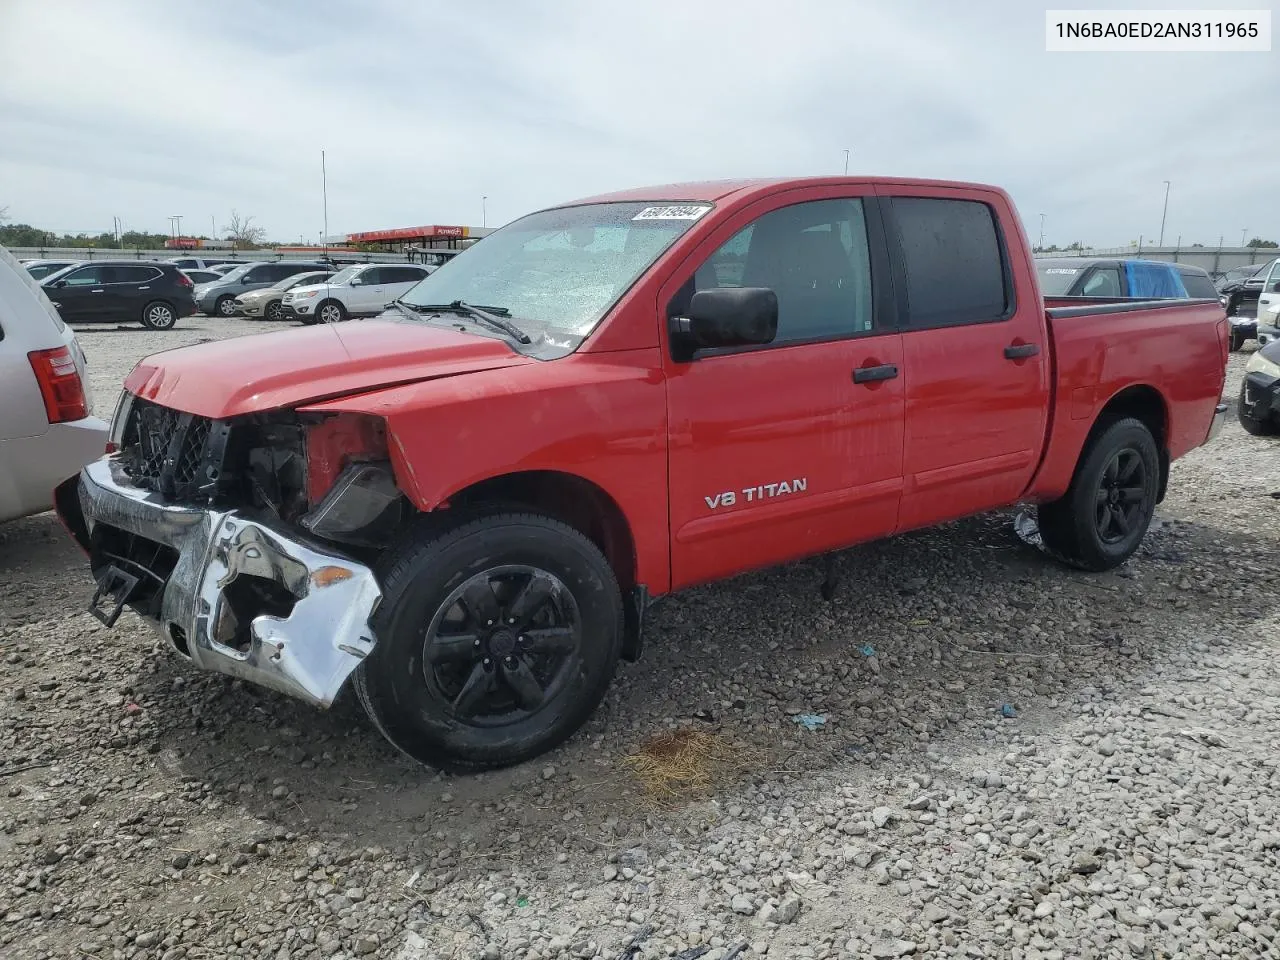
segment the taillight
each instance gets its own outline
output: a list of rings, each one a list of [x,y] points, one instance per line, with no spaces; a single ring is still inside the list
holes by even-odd
[[[193,281],[186,275],[180,272],[178,280],[180,286],[191,288],[195,287]]]
[[[88,416],[88,405],[82,381],[73,356],[69,348],[64,346],[47,350],[29,352],[28,357],[40,387],[46,410],[48,420],[51,424],[79,420]]]

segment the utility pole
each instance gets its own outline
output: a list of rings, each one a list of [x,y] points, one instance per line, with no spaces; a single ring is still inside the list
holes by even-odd
[[[487,227],[487,195],[482,197],[482,228]]]
[[[174,218],[177,224],[176,231],[176,236],[180,237],[182,235],[181,230],[181,215],[176,215]]]
[[[327,171],[326,166],[325,151],[322,149],[322,189],[323,211],[323,226],[322,243],[324,247],[325,254],[327,257],[327,243],[328,231],[327,208]]]
[[[216,228],[216,217],[213,215],[211,215],[211,240],[217,240],[218,238]]]
[[[1166,187],[1159,242],[1158,246],[1163,246],[1163,239],[1166,220],[1169,194],[1171,183],[1166,179],[1163,183]]]
[[[1044,249],[1045,239],[1044,235],[1045,227],[1046,214],[1040,212],[1041,225],[1039,243],[1039,248],[1042,252]]]
[[[1241,246],[1242,248],[1246,246],[1246,240],[1247,236],[1248,228],[1242,228],[1242,235]]]
[[[850,153],[850,149],[844,149],[844,173],[847,177],[848,172]]]

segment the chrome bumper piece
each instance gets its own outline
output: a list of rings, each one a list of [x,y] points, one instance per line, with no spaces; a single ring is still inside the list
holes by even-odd
[[[163,503],[151,492],[132,485],[112,456],[93,462],[82,470],[78,487],[80,505],[88,532],[101,523],[173,548],[178,560],[161,588],[157,626],[168,643],[198,667],[236,677],[324,707],[330,706],[357,665],[374,650],[375,639],[369,622],[382,596],[371,568],[246,517],[242,513]],[[247,627],[239,624],[235,647],[221,641],[228,625],[238,626],[225,591],[240,576],[259,578],[285,590],[293,599],[292,610],[284,617],[261,612],[251,613]]]

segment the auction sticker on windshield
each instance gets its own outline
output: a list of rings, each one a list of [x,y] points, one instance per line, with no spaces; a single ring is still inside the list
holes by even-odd
[[[644,208],[632,218],[633,221],[644,220],[697,220],[711,208],[706,205],[666,205],[664,206],[652,206]]]

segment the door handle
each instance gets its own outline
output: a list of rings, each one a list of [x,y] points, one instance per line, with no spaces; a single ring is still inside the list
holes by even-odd
[[[104,290],[100,288],[98,289],[93,289],[89,292],[99,294],[104,292]]]
[[[856,368],[853,372],[853,382],[857,384],[895,379],[898,375],[898,366],[894,364],[879,365]]]
[[[1011,360],[1024,359],[1039,354],[1039,348],[1037,344],[1017,344],[1004,347],[1004,357]]]
[[[147,285],[144,285],[146,286],[141,286],[137,289],[142,290],[149,290],[151,286]]]

